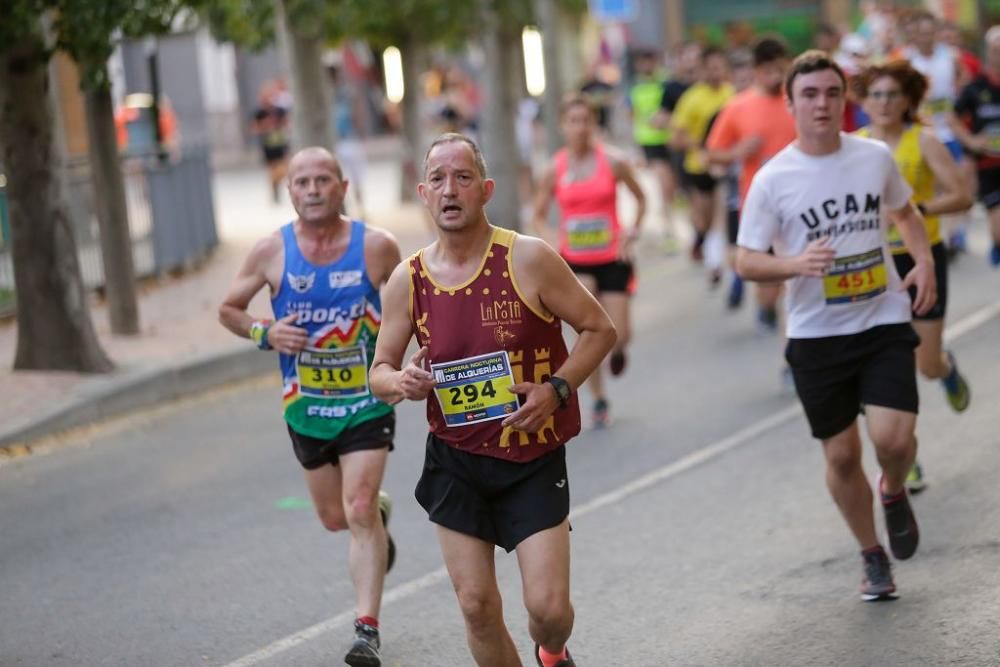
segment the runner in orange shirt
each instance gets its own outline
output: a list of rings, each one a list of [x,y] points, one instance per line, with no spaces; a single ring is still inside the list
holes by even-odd
[[[786,45],[777,38],[764,37],[753,47],[754,85],[737,95],[723,107],[708,136],[706,145],[709,162],[727,166],[733,163],[741,164],[739,187],[741,205],[744,200],[752,179],[763,164],[795,138],[795,128],[782,91],[782,81],[790,61]],[[758,286],[759,320],[769,328],[776,328],[776,305],[780,292],[780,285],[762,284]],[[734,275],[728,301],[730,308],[738,308],[742,301],[743,287],[741,279]],[[728,236],[731,249],[735,249],[739,217],[732,215],[728,221]]]

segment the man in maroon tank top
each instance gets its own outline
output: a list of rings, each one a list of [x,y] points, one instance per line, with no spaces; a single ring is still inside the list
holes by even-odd
[[[370,374],[372,391],[383,401],[426,400],[429,428],[424,469],[415,494],[437,528],[442,551],[465,621],[470,650],[478,665],[510,667],[522,665],[504,622],[494,563],[495,545],[517,553],[537,665],[573,667],[566,645],[575,618],[569,592],[569,493],[564,444],[581,430],[576,391],[612,348],[617,337],[611,319],[546,242],[490,225],[483,209],[495,190],[477,145],[462,134],[445,134],[433,143],[425,159],[424,178],[418,189],[438,228],[438,240],[401,263],[387,282],[383,299],[383,320]],[[566,348],[560,327],[563,320],[580,334],[571,354]],[[404,365],[405,350],[414,335],[421,347]]]

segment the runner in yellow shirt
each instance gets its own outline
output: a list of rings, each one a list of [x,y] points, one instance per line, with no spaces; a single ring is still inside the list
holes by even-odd
[[[959,168],[946,147],[931,129],[917,122],[917,109],[926,93],[927,79],[906,61],[894,61],[885,65],[869,67],[855,79],[857,94],[872,122],[856,134],[884,141],[894,152],[895,160],[902,174],[914,191],[912,199],[922,213],[934,261],[938,289],[936,302],[926,314],[914,313],[912,324],[921,341],[916,350],[917,366],[921,374],[930,379],[940,379],[951,407],[957,412],[963,412],[969,405],[970,393],[966,380],[959,372],[952,353],[943,350],[942,338],[948,293],[947,268],[947,251],[941,235],[939,214],[964,212],[973,204]],[[906,275],[914,265],[895,227],[889,227],[888,234],[890,249],[900,275]],[[906,483],[911,492],[918,492],[924,488],[921,466],[915,462]]]
[[[684,151],[683,178],[690,193],[691,205],[691,218],[696,234],[695,242],[691,250],[691,257],[696,261],[702,261],[702,246],[714,218],[714,193],[717,181],[708,171],[708,164],[705,158],[703,145],[711,120],[723,105],[733,94],[733,88],[729,81],[728,61],[723,51],[714,47],[708,47],[702,52],[703,78],[688,89],[680,98],[672,118],[673,133],[672,145],[675,149]]]

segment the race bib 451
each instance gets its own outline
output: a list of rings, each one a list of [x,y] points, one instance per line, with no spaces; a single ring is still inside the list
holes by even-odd
[[[833,265],[823,280],[824,293],[827,304],[842,304],[863,301],[873,298],[885,292],[887,288],[887,274],[881,247],[864,253],[834,259]]]

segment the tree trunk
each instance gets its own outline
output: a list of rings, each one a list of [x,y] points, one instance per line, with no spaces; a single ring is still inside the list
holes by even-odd
[[[292,96],[292,149],[297,150],[310,146],[321,146],[333,152],[334,142],[331,118],[332,96],[327,74],[322,62],[323,42],[319,35],[307,32],[308,26],[295,26],[289,19],[286,4],[289,0],[275,0],[276,12],[276,28],[286,57],[291,80],[290,89]]]
[[[577,90],[585,75],[585,65],[590,55],[586,53],[581,43],[581,35],[584,31],[582,15],[568,10],[561,4],[556,7],[554,17],[558,37],[556,50],[559,54],[557,60],[559,67],[558,81],[560,85],[560,92],[567,92],[571,90]]]
[[[483,45],[485,57],[484,78],[484,97],[482,131],[482,147],[491,175],[498,183],[493,197],[486,209],[493,224],[516,230],[520,230],[520,210],[518,190],[518,168],[520,160],[514,124],[517,102],[510,83],[513,78],[511,69],[514,58],[511,53],[514,43],[521,38],[502,24],[496,8],[491,0],[482,0]]]
[[[423,68],[425,53],[416,36],[410,36],[400,47],[402,61],[404,92],[402,104],[402,138],[403,154],[402,158],[401,199],[404,203],[417,200],[416,186],[421,177],[422,161],[425,142],[423,135],[420,113],[421,105],[421,90],[420,79]]]
[[[545,78],[545,88],[542,100],[542,117],[545,133],[547,152],[552,155],[562,146],[562,139],[559,123],[559,111],[563,95],[562,72],[560,65],[560,24],[556,13],[555,0],[535,0],[535,13],[542,36]]]
[[[84,91],[89,141],[90,167],[95,206],[99,224],[101,249],[106,291],[112,333],[130,335],[139,334],[139,318],[131,239],[123,176],[118,153],[110,88]]]
[[[4,44],[0,53],[0,145],[3,151],[3,165],[7,176],[14,272],[18,305],[18,334],[14,368],[20,370],[66,370],[88,372],[107,372],[114,366],[101,347],[93,329],[81,277],[76,247],[62,192],[62,185],[58,172],[61,162],[53,141],[53,117],[48,87],[48,74],[42,41],[38,33],[28,33],[13,44]]]

